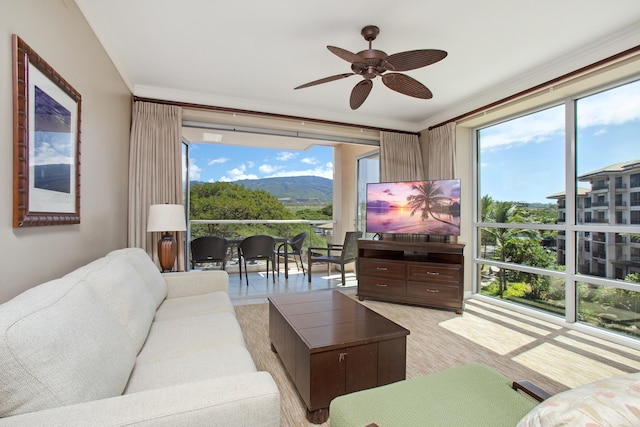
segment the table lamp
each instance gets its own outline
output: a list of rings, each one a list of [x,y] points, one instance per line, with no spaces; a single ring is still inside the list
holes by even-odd
[[[147,225],[147,232],[162,232],[163,234],[158,243],[158,254],[160,265],[163,271],[171,271],[175,262],[177,254],[177,243],[171,232],[176,231],[186,231],[186,223],[184,210],[184,206],[179,204],[156,204],[150,206]]]

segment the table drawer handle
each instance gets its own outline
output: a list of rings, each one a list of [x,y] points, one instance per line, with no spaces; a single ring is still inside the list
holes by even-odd
[[[431,272],[429,271],[425,273],[428,275],[438,276],[440,274],[437,272]]]
[[[376,286],[381,287],[389,287],[387,286],[389,285],[385,284],[376,283]]]
[[[388,268],[386,267],[377,267],[376,270],[381,271],[388,271]]]
[[[437,293],[440,291],[436,289],[437,290],[428,289],[427,287],[426,291],[432,293]]]

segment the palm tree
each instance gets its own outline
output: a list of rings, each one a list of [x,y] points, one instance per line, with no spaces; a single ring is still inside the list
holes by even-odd
[[[483,207],[482,218],[483,222],[492,222],[505,224],[513,221],[520,216],[520,208],[516,203],[508,202],[493,202],[490,197],[486,196],[483,198]],[[485,236],[495,240],[500,256],[500,262],[506,262],[505,245],[508,240],[525,237],[530,237],[536,233],[531,230],[527,230],[510,228],[487,228],[483,229]],[[501,267],[499,275],[499,291],[498,293],[501,299],[507,286],[505,271]],[[486,212],[484,204],[486,197],[488,202]]]
[[[433,210],[437,207],[443,207],[442,202],[450,199],[443,195],[443,191],[437,184],[432,181],[426,181],[412,186],[412,190],[416,190],[419,193],[410,195],[407,197],[408,205],[412,210],[409,216],[413,216],[418,210],[422,210],[421,216],[423,220],[430,216],[436,220],[451,225],[456,226],[456,224],[440,219],[433,214]]]

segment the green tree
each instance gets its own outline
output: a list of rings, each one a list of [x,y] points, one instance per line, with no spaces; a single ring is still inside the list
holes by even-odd
[[[507,252],[504,248],[507,241],[514,239],[519,239],[535,237],[535,232],[531,230],[497,227],[495,228],[486,228],[484,231],[488,237],[496,242],[498,255],[501,262],[507,261]],[[486,218],[487,222],[504,223],[517,222],[516,218],[520,217],[521,213],[517,204],[510,202],[493,202],[488,210]],[[501,299],[507,286],[507,278],[503,267],[501,268],[498,277],[499,281],[498,294]]]
[[[510,239],[506,241],[502,249],[505,253],[505,257],[512,262],[524,265],[543,268],[551,268],[555,262],[555,256],[540,245],[539,240],[532,238],[525,238],[523,239]],[[525,296],[531,299],[543,299],[547,297],[550,285],[550,278],[547,276],[529,273],[514,270],[507,275],[510,281],[514,281],[523,282],[529,285],[530,289]]]
[[[297,219],[295,215],[287,209],[271,194],[263,190],[251,190],[236,184],[225,182],[216,182],[191,185],[190,199],[191,219],[210,219],[223,220],[227,219],[238,220]],[[288,224],[254,224],[234,228],[225,224],[207,224],[192,227],[192,237],[210,234],[231,237],[240,237],[260,233],[287,236],[293,232],[292,225]]]
[[[333,210],[332,212],[333,205],[331,204],[317,210],[309,209],[302,209],[296,212],[296,216],[300,219],[311,220],[331,220],[333,217]]]

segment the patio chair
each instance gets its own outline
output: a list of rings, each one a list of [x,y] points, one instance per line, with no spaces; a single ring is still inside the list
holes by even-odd
[[[292,256],[296,264],[296,268],[300,271],[300,267],[298,267],[298,258],[302,267],[303,275],[306,275],[302,259],[302,248],[307,235],[305,231],[295,236],[291,239],[279,244],[275,252],[277,266],[276,270],[277,270],[279,276],[279,266],[280,258],[285,256],[285,245],[288,245],[287,256]]]
[[[357,248],[357,241],[362,235],[362,231],[354,231],[345,233],[345,238],[343,244],[329,244],[327,248],[319,247],[308,247],[308,280],[311,284],[312,274],[312,263],[326,263],[328,266],[328,274],[330,274],[331,265],[336,264],[340,265],[343,286],[346,282],[345,275],[345,264],[356,261],[358,253]]]
[[[273,237],[266,235],[255,235],[245,238],[238,247],[240,260],[239,259],[240,281],[242,276],[242,265],[244,264],[246,283],[248,287],[248,280],[247,261],[254,261],[265,260],[267,268],[267,279],[269,276],[269,263],[271,262],[273,281],[275,284],[274,253],[275,240]]]
[[[206,264],[218,262],[222,264],[222,270],[225,270],[227,254],[229,246],[228,242],[225,238],[214,236],[204,236],[192,240],[190,244],[191,252],[191,268],[194,270],[197,264]]]

